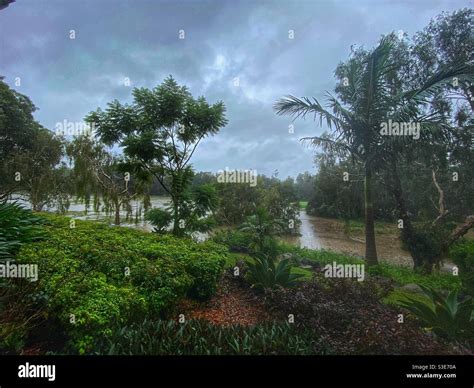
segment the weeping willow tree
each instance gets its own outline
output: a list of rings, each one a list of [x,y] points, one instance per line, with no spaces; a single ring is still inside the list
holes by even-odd
[[[114,225],[121,225],[120,210],[126,210],[128,220],[132,212],[131,201],[143,194],[145,208],[149,202],[149,197],[146,191],[146,186],[143,181],[136,181],[132,188],[131,181],[132,176],[129,170],[129,164],[121,158],[114,156],[105,150],[104,146],[99,142],[88,136],[78,136],[67,146],[67,154],[73,164],[73,170],[76,193],[79,199],[85,199],[86,209],[90,206],[91,197],[93,201],[93,208],[95,212],[99,211],[103,200],[103,210],[108,214],[114,214]]]
[[[338,82],[336,89],[337,98],[327,92],[328,109],[324,108],[316,98],[298,98],[290,95],[279,100],[274,107],[278,115],[290,115],[295,119],[310,114],[319,119],[319,126],[326,124],[330,131],[322,135],[301,139],[343,158],[348,155],[363,165],[364,175],[365,243],[365,257],[368,265],[378,264],[374,224],[373,196],[377,194],[372,191],[374,174],[380,169],[386,167],[387,160],[393,160],[402,149],[405,142],[414,142],[416,138],[407,136],[388,136],[380,130],[391,120],[398,123],[418,122],[422,131],[433,132],[439,131],[446,124],[438,115],[421,108],[429,98],[455,79],[459,83],[468,82],[472,77],[472,67],[465,64],[458,64],[440,69],[415,88],[408,89],[409,84],[394,75],[400,74],[400,69],[409,65],[409,57],[400,56],[400,41],[393,33],[382,38],[376,48],[370,51],[357,50],[347,62],[340,65],[336,71]]]

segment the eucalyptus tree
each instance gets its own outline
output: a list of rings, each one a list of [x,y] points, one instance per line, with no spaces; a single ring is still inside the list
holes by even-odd
[[[472,72],[472,68],[465,64],[458,64],[440,69],[412,90],[406,90],[395,76],[401,67],[409,65],[409,57],[400,59],[400,41],[393,33],[382,38],[376,48],[370,51],[360,49],[345,63],[339,65],[335,73],[339,83],[335,89],[338,98],[328,93],[328,101],[329,109],[325,109],[316,98],[300,98],[288,96],[275,103],[275,109],[278,114],[304,118],[307,114],[314,114],[314,119],[318,118],[322,127],[324,121],[331,131],[322,135],[303,139],[341,156],[349,155],[363,164],[364,174],[365,242],[365,255],[368,266],[378,263],[375,237],[372,183],[373,175],[394,149],[390,144],[400,138],[404,141],[414,141],[406,136],[388,136],[380,129],[392,122],[402,123],[417,122],[424,129],[436,129],[442,122],[439,117],[423,110],[420,106],[427,103],[427,99],[455,78],[460,83],[467,83]]]
[[[434,265],[438,265],[452,244],[474,226],[473,208],[474,168],[473,128],[474,91],[472,66],[474,51],[474,39],[470,26],[474,12],[468,8],[450,13],[443,13],[431,21],[425,29],[415,35],[410,46],[411,61],[407,73],[400,80],[412,87],[421,87],[427,78],[432,77],[441,70],[465,64],[466,74],[460,79],[456,76],[449,82],[438,86],[433,94],[422,98],[424,109],[438,117],[437,130],[424,131],[420,141],[409,144],[401,142],[391,144],[393,152],[389,152],[392,169],[387,172],[389,185],[397,203],[400,217],[403,221],[402,239],[414,259],[415,267],[430,273]],[[414,201],[420,206],[431,210],[424,215],[424,223],[415,227],[410,220],[407,203]],[[463,223],[456,229],[454,221]],[[415,183],[424,190],[415,187]]]
[[[34,119],[33,112],[37,109],[30,99],[26,96],[17,92],[9,87],[5,82],[0,79],[0,201],[6,200],[9,196],[19,190],[22,184],[18,169],[15,168],[15,158],[32,149],[34,136],[40,126]]]
[[[21,196],[26,197],[34,211],[42,211],[45,206],[56,206],[57,210],[62,211],[66,211],[69,204],[69,192],[70,187],[68,178],[70,173],[63,159],[65,151],[65,142],[63,138],[53,134],[52,132],[45,128],[39,127],[36,132],[32,137],[33,143],[30,150],[17,154],[12,160],[16,170],[21,174],[21,184],[17,191]]]
[[[98,135],[105,144],[110,145],[116,144],[122,148],[130,163],[133,164],[137,173],[150,175],[157,179],[172,199],[173,233],[177,235],[183,235],[188,210],[184,208],[185,195],[192,180],[193,173],[190,161],[201,140],[208,136],[216,134],[227,122],[225,115],[225,106],[221,101],[211,105],[202,97],[194,98],[185,86],[181,86],[170,76],[160,85],[152,89],[142,88],[133,89],[133,103],[123,104],[116,100],[109,103],[105,111],[99,109],[89,114],[86,121],[94,125]]]

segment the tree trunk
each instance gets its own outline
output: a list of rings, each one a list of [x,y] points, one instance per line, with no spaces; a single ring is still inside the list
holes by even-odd
[[[173,207],[173,234],[176,236],[180,236],[183,234],[183,230],[180,227],[179,203],[178,198],[174,197],[172,197]]]
[[[370,266],[378,264],[375,238],[374,219],[374,215],[372,199],[372,172],[370,167],[366,163],[365,170],[364,192],[365,198],[365,257],[367,265]]]
[[[402,238],[410,252],[413,260],[415,270],[428,274],[432,272],[432,264],[426,261],[424,257],[419,255],[410,248],[416,244],[417,233],[412,224],[406,206],[403,195],[400,177],[399,177],[397,165],[396,161],[392,160],[392,168],[390,172],[391,188],[396,204],[398,216],[403,222],[403,226],[401,232]]]
[[[115,205],[115,220],[114,224],[118,226],[119,224],[120,226],[120,204],[119,202],[115,202],[114,207]]]
[[[32,205],[33,211],[37,212],[41,212],[43,208],[44,204],[40,202],[39,203],[35,203]]]

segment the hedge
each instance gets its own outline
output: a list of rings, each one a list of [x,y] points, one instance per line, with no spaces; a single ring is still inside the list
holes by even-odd
[[[48,221],[43,241],[28,244],[22,247],[17,256],[17,262],[23,263],[38,264],[38,281],[31,284],[33,302],[46,310],[45,317],[58,321],[71,341],[72,348],[81,353],[89,352],[94,336],[110,335],[112,328],[142,320],[147,317],[164,317],[179,299],[185,296],[202,299],[210,297],[215,290],[226,259],[227,249],[213,242],[197,243],[190,239],[184,239],[147,233],[123,227],[113,227],[97,222],[76,220],[72,228],[68,218],[44,214]]]

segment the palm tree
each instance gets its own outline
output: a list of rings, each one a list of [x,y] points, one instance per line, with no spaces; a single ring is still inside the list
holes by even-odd
[[[412,90],[400,90],[401,86],[394,81],[403,66],[407,66],[399,56],[399,42],[393,33],[382,38],[377,47],[370,52],[360,51],[341,68],[345,71],[344,84],[336,87],[340,100],[327,93],[329,110],[325,109],[316,98],[299,98],[292,96],[285,97],[276,102],[274,108],[278,114],[304,118],[308,114],[314,114],[315,120],[318,116],[320,126],[325,122],[331,131],[320,136],[300,139],[339,155],[350,155],[360,161],[364,167],[365,244],[365,257],[368,265],[378,264],[375,239],[372,182],[374,172],[386,159],[388,153],[400,148],[392,145],[412,141],[403,136],[396,138],[380,134],[381,125],[389,120],[401,122],[417,121],[423,129],[433,130],[443,126],[443,119],[434,112],[428,112],[420,107],[428,103],[430,98],[451,82],[455,76],[460,83],[472,80],[472,66],[462,64],[446,69],[440,70],[419,87]]]
[[[248,220],[239,227],[240,231],[249,233],[252,237],[252,249],[257,253],[267,253],[271,256],[274,252],[274,241],[272,236],[283,230],[284,223],[278,219],[273,219],[263,207],[258,207],[254,216],[248,217]]]

